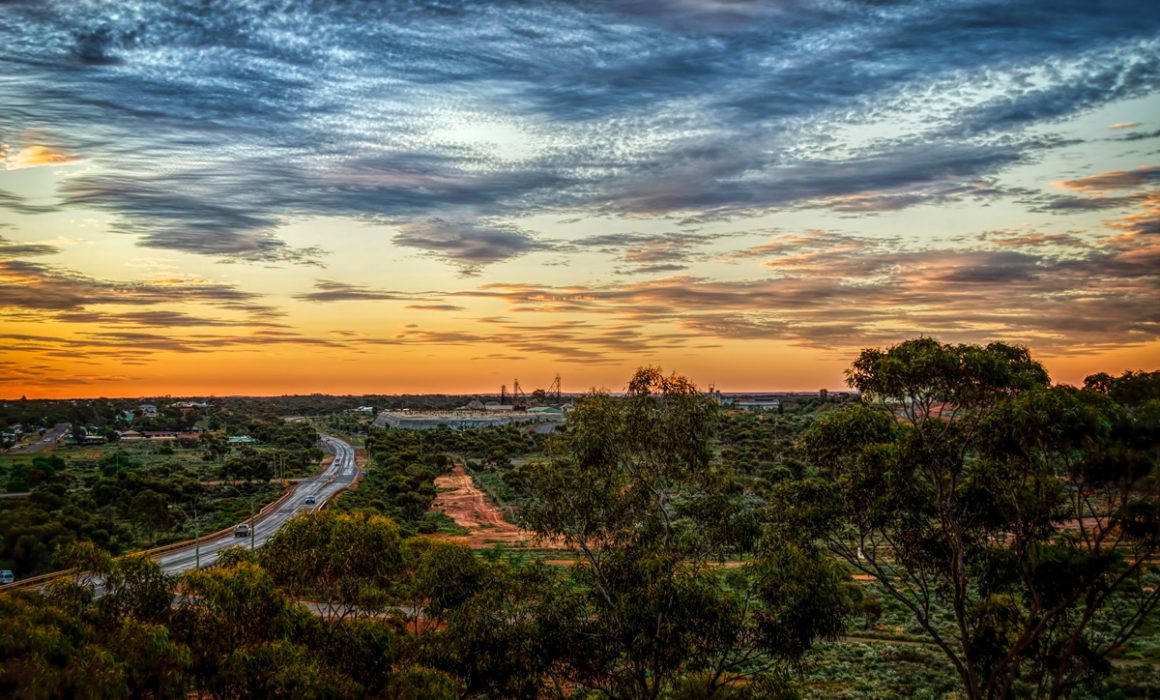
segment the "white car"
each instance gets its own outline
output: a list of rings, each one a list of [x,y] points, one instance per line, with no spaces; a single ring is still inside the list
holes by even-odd
[[[13,571],[9,570],[0,570],[0,585],[13,583],[15,579]]]

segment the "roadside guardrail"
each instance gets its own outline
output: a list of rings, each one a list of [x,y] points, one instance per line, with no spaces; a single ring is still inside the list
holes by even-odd
[[[175,551],[195,546],[199,543],[217,539],[232,534],[235,526],[230,526],[221,530],[193,539],[176,542],[146,550],[137,551],[121,555],[117,558],[146,555],[152,558],[156,558]],[[10,584],[0,585],[0,592],[31,588],[39,588],[59,578],[76,575],[77,571],[73,569],[67,569],[38,575],[22,579]],[[287,485],[282,494],[278,499],[267,504],[253,515],[255,520],[262,518],[281,507],[289,500],[294,491],[294,485]]]

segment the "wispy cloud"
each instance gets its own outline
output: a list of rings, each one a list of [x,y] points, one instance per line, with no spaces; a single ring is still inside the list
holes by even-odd
[[[318,302],[357,301],[408,301],[416,299],[415,295],[402,292],[374,289],[363,286],[349,284],[332,280],[316,280],[314,286],[315,291],[294,295],[298,300]]]
[[[114,313],[110,312],[83,311],[60,313],[55,316],[54,320],[65,323],[100,324],[104,326],[136,326],[154,328],[225,327],[256,328],[287,328],[285,324],[275,323],[254,318],[228,319],[205,317],[172,310],[151,310],[145,311]]]
[[[13,258],[37,256],[50,255],[60,252],[60,247],[46,243],[21,242],[10,240],[3,236],[0,236],[0,257],[9,257]]]
[[[1054,247],[1077,248],[1093,248],[1093,243],[1072,233],[1046,233],[1035,231],[993,231],[983,234],[982,239],[1003,248],[1033,248]]]
[[[1125,142],[1140,141],[1160,138],[1160,130],[1153,130],[1148,132],[1134,131],[1109,139],[1111,141],[1118,141]]]
[[[1138,237],[1151,237],[1160,236],[1160,189],[1149,193],[1142,201],[1138,211],[1124,216],[1109,223],[1112,228],[1124,231],[1131,235]],[[1160,247],[1160,242],[1149,240],[1141,243],[1144,248],[1154,250]]]
[[[572,241],[566,249],[579,251],[596,250],[616,256],[624,264],[616,270],[623,274],[652,274],[672,272],[686,269],[687,265],[699,258],[709,257],[702,251],[705,246],[722,240],[724,236],[681,232],[661,234],[619,233],[592,235]]]
[[[76,158],[48,146],[37,144],[31,144],[18,149],[12,149],[0,144],[0,166],[7,170],[15,170],[45,166],[62,165],[77,162]]]
[[[1153,300],[1160,297],[1160,246],[1150,233],[1160,230],[1160,205],[1149,195],[1137,213],[1106,221],[1109,230],[1124,232],[1100,242],[1066,233],[995,232],[986,236],[983,249],[929,248],[900,251],[894,242],[820,231],[777,235],[769,242],[738,251],[733,259],[758,261],[775,276],[745,281],[727,281],[685,276],[598,286],[545,287],[522,285],[489,285],[457,295],[502,301],[513,311],[547,314],[605,315],[623,322],[668,325],[689,336],[710,336],[731,339],[779,339],[820,348],[855,348],[926,333],[973,342],[1000,336],[1056,352],[1148,342],[1160,336],[1160,313]]]
[[[666,351],[692,352],[738,340],[773,339],[810,348],[855,348],[924,333],[961,341],[1001,337],[1059,353],[1151,342],[1159,338],[1160,166],[1153,165],[1154,118],[1131,111],[1160,94],[1160,14],[1139,1],[1023,3],[820,0],[611,0],[607,2],[282,2],[274,12],[246,0],[171,0],[117,4],[48,0],[0,4],[1,213],[12,225],[0,239],[0,315],[28,332],[8,332],[7,347],[54,360],[140,362],[169,353],[247,352],[280,347],[369,354],[377,348],[451,347],[480,360],[551,357],[573,363],[638,362]],[[361,226],[372,232],[380,266],[337,265],[286,291],[287,272],[227,268],[236,278],[183,275],[191,253],[218,262],[326,267]],[[87,260],[84,274],[68,268],[78,251],[45,239],[37,225],[96,240],[112,235],[152,250],[133,272],[150,279],[126,283]],[[369,321],[346,316],[322,337],[295,327],[302,306],[343,302],[360,307]],[[420,256],[442,262],[465,278],[448,290],[417,290],[411,276],[390,274]],[[407,324],[382,331],[378,311],[397,313]]]
[[[500,224],[502,217],[561,210],[686,217],[702,221],[787,207],[821,206],[854,216],[1001,194],[989,178],[1062,142],[1026,131],[1106,103],[1156,90],[1159,17],[1143,2],[1062,2],[1035,8],[966,0],[947,3],[759,2],[466,3],[289,3],[270,13],[241,0],[220,2],[210,14],[195,0],[136,4],[114,15],[100,5],[62,1],[6,5],[0,15],[1,57],[12,79],[0,85],[0,128],[18,162],[60,163],[81,153],[86,169],[63,180],[59,203],[33,205],[14,195],[0,195],[0,207],[31,214],[49,207],[89,207],[112,214],[118,228],[146,246],[257,262],[325,264],[324,249],[290,246],[280,234],[284,224],[304,217],[339,216],[368,219],[397,230],[396,243],[440,257],[468,274],[512,257],[554,249],[541,235]],[[855,134],[885,122],[898,122],[902,136],[868,139]],[[19,136],[31,128],[54,135],[53,147]]]
[[[451,304],[410,304],[403,307],[406,309],[420,311],[461,311],[465,310],[464,307]]]
[[[481,266],[503,261],[532,251],[549,249],[551,246],[524,232],[508,228],[490,227],[466,221],[458,221],[433,218],[405,224],[394,240],[398,245],[416,248],[458,264],[465,275],[476,274]]]
[[[1150,166],[1135,169],[1110,172],[1057,182],[1057,186],[1063,189],[1084,192],[1102,192],[1125,189],[1136,188],[1160,182],[1160,166]]]
[[[0,189],[0,209],[5,209],[13,211],[20,214],[40,214],[58,211],[60,209],[56,205],[30,204],[25,197]]]
[[[209,282],[182,280],[162,280],[151,282],[119,282],[94,279],[59,267],[19,260],[0,260],[0,308],[33,309],[52,311],[78,311],[92,305],[114,304],[121,305],[147,305],[170,304],[177,295],[184,301],[229,305],[238,308],[247,308],[260,296],[231,285]]]
[[[1058,214],[1077,213],[1128,207],[1141,201],[1142,197],[1138,195],[1110,196],[1066,196],[1048,195],[1035,198],[1033,210]],[[1068,189],[1082,189],[1075,186]]]

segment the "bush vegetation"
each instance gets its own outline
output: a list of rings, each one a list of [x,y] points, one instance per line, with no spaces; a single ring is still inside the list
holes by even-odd
[[[513,428],[470,431],[369,431],[367,478],[332,509],[292,519],[260,552],[230,552],[218,567],[170,579],[141,557],[112,559],[109,552],[158,535],[180,482],[139,464],[95,465],[86,476],[76,466],[43,459],[19,478],[38,480],[28,504],[46,515],[19,543],[44,538],[58,546],[57,560],[84,572],[39,592],[0,593],[0,692],[6,696],[213,697],[570,698],[1144,698],[1157,688],[1157,548],[1160,544],[1156,462],[1160,440],[1160,393],[1155,372],[1093,377],[1083,389],[1053,386],[1025,350],[1005,346],[950,346],[923,339],[861,355],[849,374],[863,401],[757,416],[723,411],[682,377],[644,368],[631,379],[626,397],[593,394],[580,401],[563,429],[547,439]],[[415,533],[440,527],[428,515],[436,477],[462,460],[511,507],[521,525],[567,546],[576,564],[561,568],[498,550],[482,553]]]

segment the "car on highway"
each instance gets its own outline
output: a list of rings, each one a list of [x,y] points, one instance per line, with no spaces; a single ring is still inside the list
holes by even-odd
[[[234,533],[235,537],[249,537],[251,534],[251,528],[249,524],[244,523],[236,525]]]
[[[14,574],[12,570],[0,570],[0,584],[9,584],[14,582],[15,580]]]
[[[309,505],[315,505],[317,502],[316,496],[310,495],[304,499],[304,504]]]

